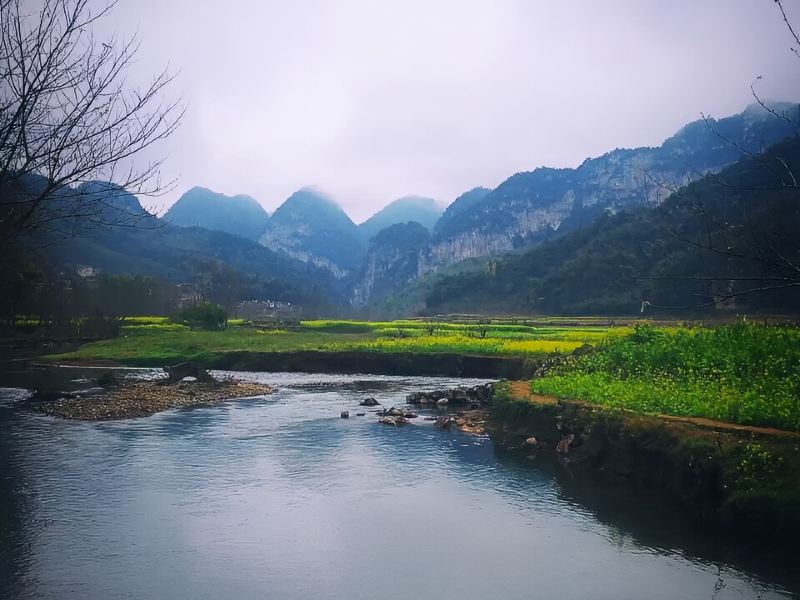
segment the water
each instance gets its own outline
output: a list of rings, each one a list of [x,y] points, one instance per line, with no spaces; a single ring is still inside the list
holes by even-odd
[[[712,599],[791,598],[800,587],[791,572],[755,559],[758,548],[742,555],[699,533],[653,498],[632,497],[628,491],[593,487],[569,478],[569,473],[499,451],[487,438],[440,432],[421,420],[400,429],[377,424],[373,411],[355,405],[369,394],[388,404],[401,404],[409,391],[449,386],[463,381],[425,378],[288,374],[242,374],[277,386],[276,394],[191,410],[174,410],[143,419],[102,423],[65,422],[29,413],[13,403],[27,392],[3,387],[0,394],[0,598],[106,599],[251,599],[469,599],[473,598]],[[60,369],[50,380],[78,379],[80,375]],[[367,412],[367,417],[338,418],[340,411]]]

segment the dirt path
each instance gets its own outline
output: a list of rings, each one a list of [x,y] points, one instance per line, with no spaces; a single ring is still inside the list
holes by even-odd
[[[699,428],[736,433],[749,433],[762,436],[800,438],[800,433],[773,428],[744,425],[714,420],[709,418],[666,415],[652,415],[664,421],[690,424]],[[534,394],[530,393],[530,381],[509,381],[512,396],[535,404],[550,405],[556,404],[560,401],[556,397]],[[578,404],[592,404],[584,401],[574,400],[565,400],[563,401]]]

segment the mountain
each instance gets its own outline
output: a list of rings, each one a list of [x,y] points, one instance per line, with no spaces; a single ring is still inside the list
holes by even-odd
[[[144,222],[152,224],[156,218],[142,207],[138,198],[120,186],[111,183],[98,181],[85,182],[76,188],[77,194],[71,195],[75,204],[73,210],[77,213],[93,213],[90,221],[108,226],[133,226]],[[85,214],[76,214],[77,218],[86,218]]]
[[[595,159],[588,159],[575,169],[540,168],[512,176],[491,192],[464,200],[445,213],[437,225],[429,250],[422,258],[420,273],[431,272],[471,257],[495,255],[539,243],[585,226],[604,214],[614,214],[624,209],[645,204],[650,200],[657,203],[667,196],[665,189],[681,187],[688,179],[696,179],[707,173],[716,172],[748,153],[756,153],[797,132],[797,104],[772,104],[771,109],[787,114],[794,123],[776,118],[758,105],[748,107],[743,113],[727,118],[690,123],[657,148],[616,149]]]
[[[363,260],[365,248],[357,227],[337,204],[320,192],[312,188],[304,188],[294,193],[275,211],[259,241],[266,247],[300,260],[328,270],[339,279],[344,279],[358,272]]]
[[[358,308],[381,300],[398,288],[417,278],[420,251],[425,248],[430,239],[429,229],[417,222],[411,222],[395,224],[380,231],[370,241],[363,270],[352,296],[352,304]]]
[[[318,309],[335,312],[346,303],[346,289],[329,271],[271,250],[252,240],[225,232],[196,227],[177,227],[150,215],[141,207],[137,198],[118,187],[99,183],[92,183],[62,194],[66,198],[79,197],[85,204],[89,199],[101,206],[107,217],[130,216],[136,220],[123,227],[94,227],[85,219],[80,235],[66,237],[55,231],[44,248],[50,265],[74,272],[79,265],[94,267],[104,273],[135,276],[147,275],[182,284],[197,284],[216,295],[235,296],[234,300],[257,298],[285,301],[301,304],[312,312]],[[222,290],[220,286],[232,288]]]
[[[472,313],[619,314],[669,312],[670,307],[703,307],[707,310],[745,310],[793,314],[800,305],[800,287],[785,282],[799,282],[796,265],[800,262],[800,191],[795,174],[800,172],[800,138],[792,137],[772,147],[765,154],[744,159],[677,192],[657,207],[631,206],[614,215],[605,214],[591,224],[524,252],[484,261],[480,270],[468,272],[441,272],[421,295],[430,313],[467,311]],[[768,289],[723,301],[729,294],[755,288]]]
[[[492,190],[482,187],[477,187],[464,193],[454,200],[446,209],[434,228],[434,232],[437,237],[441,237],[448,231],[454,228],[453,223],[457,222],[460,216],[469,211],[483,200]]]
[[[185,227],[198,226],[213,230],[227,232],[257,241],[263,233],[269,218],[261,204],[251,197],[246,195],[229,196],[200,187],[194,187],[183,194],[164,216],[164,220],[175,225]]]
[[[406,196],[392,202],[357,227],[363,239],[366,243],[380,231],[393,225],[413,221],[423,225],[429,231],[433,231],[434,226],[442,214],[442,210],[433,199],[419,196]]]

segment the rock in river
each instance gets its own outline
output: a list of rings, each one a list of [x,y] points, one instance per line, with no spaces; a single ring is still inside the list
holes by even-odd
[[[380,418],[378,422],[385,425],[395,426],[399,426],[404,425],[408,423],[407,419],[401,416],[395,417],[384,417]]]
[[[445,405],[449,404],[470,405],[485,405],[490,403],[493,393],[495,384],[491,382],[470,387],[461,386],[446,390],[436,390],[428,392],[417,392],[407,395],[406,399],[409,404],[430,404]]]
[[[146,381],[123,381],[118,385],[109,389],[98,388],[98,393],[91,396],[82,396],[76,393],[68,396],[40,403],[31,403],[32,408],[46,414],[67,419],[82,420],[110,420],[148,416],[170,408],[209,405],[236,398],[250,397],[268,394],[274,391],[267,385],[251,382],[228,380],[223,381],[170,383]]]

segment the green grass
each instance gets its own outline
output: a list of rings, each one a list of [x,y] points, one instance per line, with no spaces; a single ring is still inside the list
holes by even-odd
[[[222,331],[192,331],[188,329],[178,331],[141,329],[120,337],[86,344],[73,352],[56,356],[57,359],[76,360],[111,360],[133,364],[151,364],[158,361],[193,360],[203,360],[222,353],[236,351],[281,352],[323,349],[331,345],[331,336],[312,332],[275,332],[261,333],[258,329],[239,327],[230,327]],[[364,336],[348,334],[336,334],[335,339],[340,343],[356,342]]]
[[[743,424],[767,426],[800,431],[800,332],[797,328],[743,324],[708,328],[682,328],[660,329],[640,325],[628,336],[608,336],[599,343],[596,352],[567,362],[550,375],[535,380],[530,384],[533,392],[583,400],[610,407],[650,413],[703,417]]]
[[[547,376],[532,381],[532,392],[588,401],[609,407],[652,413],[705,417],[745,424],[770,426],[800,431],[800,332],[797,328],[743,324],[703,328],[635,326],[611,327],[595,325],[593,321],[568,326],[497,322],[433,322],[425,320],[371,321],[306,321],[290,329],[262,329],[234,320],[224,331],[193,331],[164,317],[133,317],[124,319],[121,337],[86,344],[76,351],[53,358],[68,360],[110,360],[130,364],[160,364],[183,360],[207,360],[231,351],[284,352],[313,350],[327,352],[350,351],[368,352],[449,353],[476,355],[522,357],[567,356],[562,365]],[[568,354],[587,343],[598,350],[578,358]]]
[[[122,337],[86,344],[74,352],[54,357],[66,360],[111,360],[133,364],[152,364],[159,361],[200,360],[231,351],[284,352],[311,350],[330,352],[344,351],[434,353],[452,353],[491,356],[539,357],[557,353],[568,353],[586,343],[595,343],[608,334],[620,335],[630,330],[621,328],[613,331],[599,327],[542,327],[496,324],[432,323],[421,321],[307,321],[290,330],[261,329],[232,321],[224,331],[192,331],[187,327],[159,317],[125,318]]]

